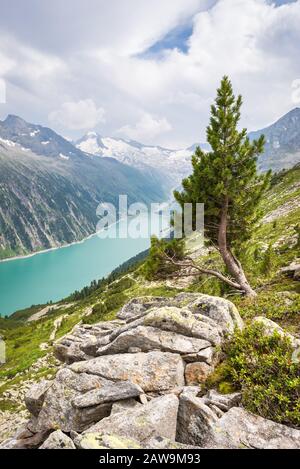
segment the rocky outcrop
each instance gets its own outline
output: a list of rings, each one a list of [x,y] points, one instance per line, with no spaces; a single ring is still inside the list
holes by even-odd
[[[4,448],[39,447],[43,449],[60,448],[68,449],[135,448],[246,447],[253,447],[252,435],[257,431],[259,436],[258,447],[293,447],[300,446],[299,437],[300,431],[284,427],[251,414],[239,407],[241,398],[239,393],[222,395],[213,390],[204,395],[201,387],[219,360],[219,350],[227,334],[231,334],[235,327],[242,328],[243,323],[234,305],[227,300],[206,295],[184,293],[172,298],[141,298],[132,300],[119,311],[118,320],[92,325],[79,324],[71,333],[55,344],[55,352],[64,364],[53,379],[36,384],[28,391],[25,401],[32,417],[17,435],[3,444]]]
[[[274,422],[251,413],[242,408],[236,406],[241,396],[237,393],[226,395],[221,395],[214,391],[203,397],[197,397],[197,390],[190,388],[186,388],[180,396],[177,430],[177,441],[191,445],[196,445],[206,448],[218,448],[239,449],[243,448],[270,449],[293,449],[300,448],[300,430],[288,427]]]

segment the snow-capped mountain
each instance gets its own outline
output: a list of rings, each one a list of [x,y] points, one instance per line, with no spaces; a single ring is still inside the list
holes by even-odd
[[[30,123],[16,116],[9,116],[0,123],[0,258],[20,254],[25,254],[42,249],[46,249],[79,240],[93,233],[98,221],[96,208],[100,202],[108,202],[118,206],[118,194],[127,194],[129,204],[133,202],[143,202],[147,204],[166,200],[168,194],[163,188],[158,179],[150,176],[135,168],[120,163],[114,158],[97,158],[84,152],[50,129]]]
[[[138,142],[121,138],[103,137],[95,132],[89,132],[76,142],[76,146],[83,151],[95,155],[102,157],[112,157],[123,163],[137,168],[143,170],[159,171],[165,179],[165,181],[170,187],[174,187],[181,183],[181,180],[191,172],[191,156],[193,153],[196,145],[186,149],[173,150],[157,146],[144,145]]]

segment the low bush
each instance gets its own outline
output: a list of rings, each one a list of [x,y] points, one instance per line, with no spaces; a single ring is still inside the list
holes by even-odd
[[[265,335],[263,324],[255,324],[247,327],[242,331],[236,331],[233,337],[225,344],[224,349],[226,356],[226,361],[221,364],[211,376],[208,383],[209,386],[217,386],[220,391],[225,390],[230,392],[234,390],[242,390],[242,401],[245,408],[252,412],[280,423],[296,426],[300,426],[300,364],[293,361],[292,356],[293,351],[289,339],[281,336],[276,332],[271,336]]]

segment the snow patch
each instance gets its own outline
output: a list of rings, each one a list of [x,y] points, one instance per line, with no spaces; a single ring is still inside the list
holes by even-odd
[[[59,155],[62,159],[69,160],[69,156],[63,155],[65,154],[60,153]]]

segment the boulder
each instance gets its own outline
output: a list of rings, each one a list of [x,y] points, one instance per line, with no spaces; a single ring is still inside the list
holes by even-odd
[[[168,303],[168,298],[160,297],[137,297],[139,298],[134,298],[130,300],[127,304],[125,304],[117,315],[118,318],[124,320],[128,322],[143,316],[152,308],[156,306],[162,306]]]
[[[213,367],[209,365],[204,362],[195,362],[193,363],[187,364],[185,370],[185,377],[186,385],[189,386],[197,385],[202,384],[207,380],[208,376],[212,373],[213,369]]]
[[[87,373],[100,376],[103,378],[114,381],[120,380],[129,381],[141,387],[144,392],[171,390],[170,389],[184,385],[184,363],[180,355],[171,353],[156,351],[145,353],[107,355],[82,362],[78,362],[71,365],[70,368],[73,372],[80,373]]]
[[[122,400],[113,403],[111,411],[111,415],[117,413],[125,411],[142,405],[142,403],[135,400],[136,399],[131,398],[130,399]],[[146,401],[147,403],[147,398]]]
[[[42,407],[44,401],[45,395],[47,391],[53,383],[52,381],[44,380],[32,386],[27,392],[25,396],[25,402],[26,406],[31,413],[36,417],[39,413]]]
[[[208,407],[203,399],[198,397],[197,396],[192,388],[184,389],[184,390],[180,396],[178,413],[177,428],[176,441],[190,445],[205,447],[207,443],[208,435],[210,435],[213,423],[217,423],[218,417],[215,412]]]
[[[112,382],[103,386],[99,389],[94,389],[84,394],[75,397],[72,401],[73,407],[77,408],[81,408],[90,407],[109,402],[112,402],[139,396],[143,391],[139,386],[129,381],[122,381],[118,382]]]
[[[208,317],[221,327],[222,331],[227,333],[229,332],[233,332],[236,327],[240,329],[243,327],[243,322],[241,318],[237,309],[233,303],[226,299],[203,294],[199,294],[195,300],[187,305],[187,306],[193,313],[197,313]]]
[[[138,326],[134,329],[121,333],[112,343],[97,350],[97,355],[124,353],[133,348],[137,348],[141,351],[145,352],[157,349],[163,351],[182,354],[195,354],[208,347],[211,345],[209,341],[197,338],[189,337],[173,332],[165,331],[155,327]]]
[[[244,448],[242,447],[257,449],[300,449],[300,430],[276,423],[272,421],[253,414],[241,408],[233,407],[226,413],[222,417],[213,427],[213,437],[215,442],[212,446],[224,447],[224,445],[231,448]]]
[[[239,392],[232,393],[228,394],[222,394],[215,390],[209,390],[204,399],[205,404],[211,407],[212,406],[217,407],[224,412],[225,412],[229,411],[232,407],[236,406],[240,403],[242,398],[242,394]]]
[[[271,336],[276,332],[282,337],[287,337],[290,341],[293,348],[296,349],[300,347],[300,339],[295,338],[295,337],[287,332],[278,325],[278,324],[271,320],[263,316],[258,316],[253,319],[253,323],[258,323],[263,325],[265,330],[264,331],[267,336]]]
[[[169,331],[189,337],[201,339],[210,342],[213,346],[220,345],[222,339],[222,332],[218,325],[207,320],[205,316],[201,317],[199,314],[197,318],[190,310],[186,308],[169,307],[165,307],[152,309],[143,319],[143,325],[158,328],[164,331]]]
[[[105,449],[142,449],[141,444],[137,441],[131,438],[125,436],[121,436],[113,433],[109,434],[103,433],[104,434],[96,433],[88,433],[88,434],[77,436],[74,441],[78,449],[98,449],[96,450]]]
[[[93,426],[84,432],[83,436],[79,437],[79,441],[87,435],[92,434],[115,434],[138,441],[143,447],[147,447],[147,443],[154,437],[160,437],[167,438],[173,441],[175,440],[178,405],[178,398],[172,394],[156,398],[145,405],[139,406],[132,409],[109,416]]]
[[[36,419],[32,421],[31,427],[32,431],[37,432],[49,430],[55,430],[59,428],[67,433],[71,430],[81,431],[93,423],[108,415],[111,408],[111,404],[101,404],[80,410],[73,405],[72,401],[79,396],[83,396],[93,390],[100,389],[112,383],[111,382],[99,376],[90,375],[86,373],[78,374],[67,368],[59,370],[55,379],[45,393],[43,397],[43,404],[37,415],[35,412]],[[33,392],[29,391],[30,395]]]
[[[239,402],[241,397],[239,393],[234,393],[230,395],[221,395],[215,391],[211,391],[204,397],[198,397],[188,388],[181,394],[179,405],[176,440],[189,445],[195,445],[204,448],[225,448],[229,449],[248,448],[267,449],[290,448],[300,448],[300,431],[274,422],[251,413],[242,408],[234,406]]]
[[[61,430],[57,430],[50,434],[50,435],[46,440],[40,447],[39,449],[76,449],[76,448],[71,438],[64,434]]]

